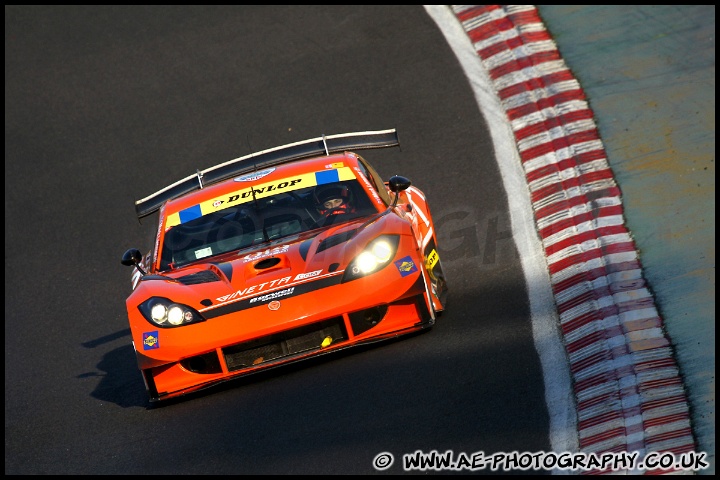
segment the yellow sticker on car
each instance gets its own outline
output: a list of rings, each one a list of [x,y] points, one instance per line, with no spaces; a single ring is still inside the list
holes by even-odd
[[[427,257],[425,264],[427,270],[432,270],[439,260],[439,258],[438,254],[434,248]]]
[[[342,167],[337,169],[319,171],[276,180],[255,186],[251,188],[244,188],[216,198],[202,202],[196,205],[168,215],[165,224],[165,230],[170,228],[196,219],[204,215],[247,202],[252,201],[254,191],[254,198],[262,198],[282,193],[323,184],[356,179],[355,175],[349,167]]]

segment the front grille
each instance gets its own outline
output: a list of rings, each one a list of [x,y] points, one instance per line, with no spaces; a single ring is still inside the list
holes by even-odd
[[[287,331],[222,349],[229,372],[257,365],[264,364],[305,352],[316,350],[347,340],[347,334],[342,317],[336,317],[325,321]]]

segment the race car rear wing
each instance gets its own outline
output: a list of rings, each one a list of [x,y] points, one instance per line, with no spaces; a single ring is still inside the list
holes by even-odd
[[[149,196],[135,202],[136,213],[139,219],[156,211],[167,201],[197,189],[226,179],[236,175],[309,157],[323,154],[327,155],[348,150],[380,148],[399,146],[399,139],[395,128],[390,130],[358,132],[323,136],[265,150],[238,158],[201,171],[201,170]]]

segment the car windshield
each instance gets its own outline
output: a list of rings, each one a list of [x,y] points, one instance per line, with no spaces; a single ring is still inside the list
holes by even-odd
[[[161,271],[191,263],[201,259],[251,247],[308,231],[342,223],[376,213],[376,209],[363,188],[355,179],[280,193],[272,196],[250,197],[245,202],[206,214],[174,226],[165,232],[162,248],[160,267]],[[326,192],[334,187],[343,194],[343,208],[326,208],[334,202],[327,202],[325,197],[333,193],[318,193],[320,187]]]

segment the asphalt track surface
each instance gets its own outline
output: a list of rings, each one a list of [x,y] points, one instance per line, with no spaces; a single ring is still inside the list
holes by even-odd
[[[452,51],[421,6],[345,7],[6,7],[6,172],[5,474],[323,474],[374,473],[372,458],[385,450],[398,456],[418,450],[472,452],[550,451],[542,375],[532,340],[525,283],[509,231],[507,204],[484,121]],[[200,169],[263,149],[325,134],[398,128],[402,148],[365,155],[385,178],[402,173],[427,194],[438,228],[440,250],[451,287],[448,312],[430,333],[238,381],[157,409],[149,407],[130,343],[123,301],[130,291],[130,271],[118,262],[126,248],[146,246],[146,232],[134,217],[134,201]],[[403,473],[398,461],[387,473]]]
[[[6,474],[309,473],[374,473],[372,458],[383,450],[397,455],[391,473],[403,473],[396,460],[404,452],[452,449],[456,452],[549,450],[541,374],[530,335],[527,299],[488,133],[454,56],[421,7],[26,7],[6,6]],[[118,263],[125,248],[147,244],[132,211],[133,201],[194,171],[250,152],[327,133],[394,127],[399,129],[403,151],[374,152],[370,158],[384,176],[404,173],[429,196],[438,227],[444,265],[451,275],[450,309],[429,334],[237,382],[159,409],[148,406],[129,342],[123,301],[129,290],[129,270]],[[713,6],[635,8],[543,6],[540,10],[594,105],[611,163],[622,185],[630,223],[686,375],[700,448],[711,450],[714,473],[714,348],[701,333],[714,329],[714,25],[702,13]]]

